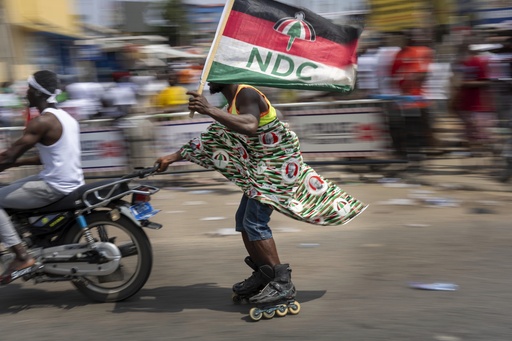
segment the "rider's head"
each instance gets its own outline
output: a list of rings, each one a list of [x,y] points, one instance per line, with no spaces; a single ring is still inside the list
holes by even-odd
[[[35,73],[29,77],[28,82],[29,87],[27,93],[27,98],[30,107],[37,107],[43,104],[46,106],[55,104],[57,101],[55,97],[60,93],[59,85],[59,81],[57,76],[54,72],[46,70],[42,70]]]

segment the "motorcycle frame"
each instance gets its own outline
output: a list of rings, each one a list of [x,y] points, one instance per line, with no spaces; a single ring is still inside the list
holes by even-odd
[[[113,195],[121,185],[132,181],[132,178],[124,178],[109,184],[101,185],[85,191],[82,196],[82,200],[86,207],[75,212],[77,222],[84,232],[84,237],[91,248],[94,248],[94,240],[87,228],[88,224],[83,213],[90,213],[95,209],[101,207],[105,207],[111,203],[111,202],[131,194],[138,194],[150,196],[159,191],[159,188],[146,185],[133,188],[115,195]],[[128,208],[121,206],[121,213],[129,218],[140,226],[142,226],[138,220],[131,213]],[[100,191],[104,189],[109,189],[106,195],[101,195]],[[94,199],[99,201],[95,203],[90,202]],[[144,186],[144,190],[136,189]]]

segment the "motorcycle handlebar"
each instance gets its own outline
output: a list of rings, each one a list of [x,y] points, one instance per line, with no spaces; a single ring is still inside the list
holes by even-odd
[[[134,168],[136,169],[133,173],[123,176],[124,179],[133,178],[144,178],[149,176],[155,173],[158,169],[160,165],[161,164],[156,163],[154,166],[150,167],[138,168]]]

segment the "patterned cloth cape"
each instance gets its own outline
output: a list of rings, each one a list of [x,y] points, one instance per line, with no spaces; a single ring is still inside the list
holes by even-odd
[[[277,119],[272,122],[259,128],[254,137],[234,132],[219,123],[213,123],[199,137],[192,140],[181,148],[180,152],[184,159],[208,169],[217,171],[241,188],[246,195],[271,206],[276,210],[294,219],[318,225],[340,225],[348,222],[364,210],[367,206],[315,172],[313,168],[304,162],[300,151],[299,140],[295,133],[289,129],[286,124]]]

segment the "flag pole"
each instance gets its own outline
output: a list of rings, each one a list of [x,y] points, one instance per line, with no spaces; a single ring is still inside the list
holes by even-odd
[[[197,91],[200,94],[202,94],[209,73],[212,65],[214,57],[216,53],[227,22],[227,21],[235,0],[227,0],[220,19],[214,39],[206,60],[200,79],[200,82]],[[191,119],[194,115],[194,111],[191,110],[188,114]]]

